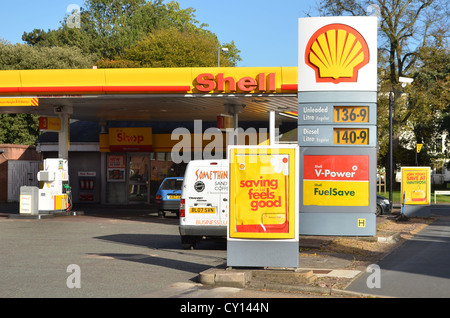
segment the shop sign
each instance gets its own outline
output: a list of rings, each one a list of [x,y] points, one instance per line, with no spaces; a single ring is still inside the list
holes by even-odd
[[[109,128],[109,148],[111,152],[118,151],[136,152],[137,151],[152,151],[152,128],[147,127],[143,128],[126,128]]]
[[[430,175],[430,167],[402,167],[401,171],[402,177],[402,184],[401,188],[402,198],[404,195],[404,205],[429,205],[430,203],[431,190]]]
[[[223,92],[235,92],[239,91],[247,93],[254,91],[257,92],[272,92],[276,90],[275,83],[275,73],[270,73],[266,75],[265,73],[259,73],[255,78],[248,76],[237,79],[233,77],[224,77],[224,73],[218,73],[216,77],[211,73],[202,73],[197,76],[195,88],[201,92],[210,92],[214,91]]]
[[[354,156],[348,155],[305,155],[303,162],[304,167],[303,188],[303,205],[332,206],[369,206],[369,157],[362,155]]]
[[[296,148],[274,148],[258,146],[259,147],[231,148],[230,158],[230,211],[229,238],[253,238],[276,239],[295,239],[297,206],[296,201],[296,176],[297,172],[296,165]]]

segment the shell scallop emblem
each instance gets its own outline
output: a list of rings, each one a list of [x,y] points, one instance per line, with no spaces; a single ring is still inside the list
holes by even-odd
[[[321,28],[313,34],[307,45],[305,55],[305,62],[316,72],[316,82],[329,82],[333,83],[348,82],[357,82],[358,71],[369,62],[369,49],[365,40],[359,32],[349,26],[342,24],[331,24]]]

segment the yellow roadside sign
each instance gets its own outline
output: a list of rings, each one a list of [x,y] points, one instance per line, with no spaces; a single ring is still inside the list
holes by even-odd
[[[417,153],[421,153],[420,152],[422,148],[423,144],[417,144]]]

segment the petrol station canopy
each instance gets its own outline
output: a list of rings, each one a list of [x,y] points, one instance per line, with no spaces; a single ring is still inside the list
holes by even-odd
[[[0,71],[0,113],[26,113],[44,116],[56,116],[60,113],[68,114],[72,119],[96,121],[191,121],[197,119],[208,121],[215,121],[218,115],[226,112],[226,106],[233,105],[240,106],[239,121],[268,121],[268,112],[297,112],[298,103],[297,98],[298,67],[246,67],[224,68],[214,67],[212,68],[165,68],[97,69],[31,70],[8,70]]]

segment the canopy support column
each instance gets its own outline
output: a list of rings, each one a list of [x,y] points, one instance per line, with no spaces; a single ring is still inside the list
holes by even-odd
[[[61,129],[58,134],[58,158],[68,159],[68,155],[70,143],[70,114],[72,113],[72,109],[68,107],[64,106],[56,107],[54,110],[61,120]]]

